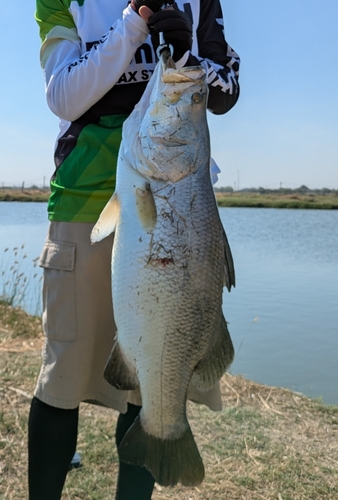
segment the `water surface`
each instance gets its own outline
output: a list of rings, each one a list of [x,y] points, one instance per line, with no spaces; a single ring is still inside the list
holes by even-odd
[[[322,397],[326,403],[338,404],[338,295],[337,291],[338,275],[338,211],[304,210],[248,209],[220,209],[222,220],[227,232],[234,256],[237,276],[237,287],[229,294],[224,292],[224,312],[230,324],[229,328],[235,344],[236,357],[231,370],[263,383],[290,388],[313,397]]]

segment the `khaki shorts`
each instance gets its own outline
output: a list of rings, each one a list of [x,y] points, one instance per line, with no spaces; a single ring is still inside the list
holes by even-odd
[[[141,406],[139,390],[130,392],[117,390],[105,381],[103,374],[105,365],[113,345],[116,329],[112,311],[111,276],[111,255],[113,240],[113,235],[92,246],[89,238],[94,223],[51,222],[45,244],[40,259],[40,266],[44,268],[43,301],[43,329],[46,336],[42,356],[42,365],[34,395],[47,404],[60,408],[71,409],[77,407],[80,402],[90,402],[107,406],[124,413],[127,408],[127,401]],[[222,409],[219,385],[218,382],[210,391],[202,393],[191,387],[187,396],[195,402],[205,404],[215,411]]]

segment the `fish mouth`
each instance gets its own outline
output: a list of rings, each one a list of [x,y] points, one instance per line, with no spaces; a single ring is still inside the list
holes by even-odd
[[[164,85],[160,93],[173,103],[176,103],[181,97],[185,93],[192,87],[199,86],[201,90],[206,89],[206,72],[202,66],[198,66],[194,67],[177,69],[167,69],[162,75],[162,82]]]
[[[162,83],[170,83],[179,84],[179,83],[191,85],[192,84],[200,83],[204,82],[206,74],[205,69],[201,66],[196,66],[192,67],[182,68],[178,70],[170,68],[165,71],[162,76]]]

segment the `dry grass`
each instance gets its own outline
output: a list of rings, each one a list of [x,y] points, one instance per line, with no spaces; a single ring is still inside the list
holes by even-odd
[[[153,496],[154,500],[311,500],[338,500],[338,408],[328,406],[287,390],[261,385],[236,376],[226,375],[222,381],[222,390],[224,409],[221,413],[213,413],[201,406],[189,404],[189,417],[206,469],[206,480],[197,488],[156,488]],[[0,368],[1,378],[0,399],[0,499],[27,499],[26,470],[27,466],[26,443],[27,421],[30,399],[39,367],[42,341],[39,321],[18,310],[13,311],[3,303],[0,307]],[[78,449],[82,455],[83,467],[70,473],[66,483],[63,500],[102,500],[114,497],[117,462],[117,457],[114,442],[114,428],[117,415],[114,411],[90,405],[83,404],[81,410]],[[25,325],[18,336],[17,329],[21,323]],[[15,314],[16,321],[9,320]]]

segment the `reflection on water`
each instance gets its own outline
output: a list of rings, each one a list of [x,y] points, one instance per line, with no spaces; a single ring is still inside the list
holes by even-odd
[[[231,293],[224,291],[224,311],[235,346],[236,356],[231,369],[232,373],[241,373],[247,377],[266,384],[287,387],[314,397],[322,397],[326,403],[338,404],[338,376],[337,372],[338,340],[338,296],[336,288],[338,281],[338,211],[258,209],[232,208],[221,208],[220,214],[227,233],[235,261],[237,286]],[[25,244],[24,251],[27,257],[21,261],[26,273],[36,272],[32,262],[40,253],[47,231],[46,203],[10,203],[2,202],[0,206],[0,258],[1,272],[5,269],[3,249]],[[40,291],[29,288],[25,308],[34,313],[40,301]],[[3,285],[0,280],[0,295]]]

